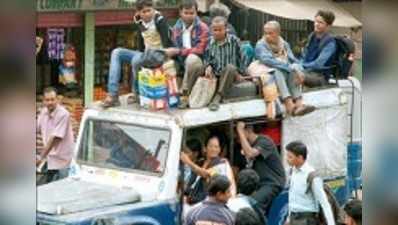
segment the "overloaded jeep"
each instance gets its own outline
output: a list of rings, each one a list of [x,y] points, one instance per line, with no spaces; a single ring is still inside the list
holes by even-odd
[[[37,201],[37,225],[44,225],[167,225],[182,224],[183,201],[184,185],[178,185],[183,178],[183,167],[180,161],[180,152],[187,138],[201,128],[214,129],[225,134],[227,140],[224,149],[232,165],[240,151],[235,151],[235,125],[239,121],[266,126],[271,123],[278,124],[282,141],[278,147],[283,161],[286,153],[283,147],[291,141],[299,139],[306,143],[310,152],[308,157],[309,163],[319,171],[323,178],[332,188],[338,200],[343,204],[361,185],[361,92],[359,82],[353,78],[349,80],[340,80],[332,87],[305,92],[303,96],[305,102],[317,107],[316,111],[300,117],[278,117],[274,120],[270,121],[266,114],[266,103],[259,98],[221,104],[219,110],[214,112],[207,108],[160,111],[155,112],[142,109],[137,105],[130,105],[121,97],[122,105],[104,110],[94,105],[87,108],[83,115],[74,156],[77,172],[65,179],[44,185],[38,186]],[[269,225],[283,224],[286,218],[288,193],[285,189],[273,202],[267,215]]]

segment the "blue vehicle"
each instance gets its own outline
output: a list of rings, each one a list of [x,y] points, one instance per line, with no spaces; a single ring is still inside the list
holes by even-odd
[[[267,125],[270,121],[266,117],[266,105],[262,99],[258,98],[242,101],[221,104],[219,111],[211,112],[206,108],[152,112],[126,103],[127,96],[121,96],[122,106],[103,110],[94,105],[85,110],[78,135],[74,158],[78,172],[68,178],[38,187],[37,224],[42,225],[168,225],[181,224],[184,210],[182,185],[178,183],[183,179],[182,166],[179,159],[181,148],[190,135],[203,128],[222,130],[226,135],[229,161],[234,162],[234,125],[240,120]],[[319,171],[335,192],[339,201],[343,203],[352,196],[361,186],[361,92],[359,82],[354,79],[338,81],[336,86],[325,89],[314,90],[304,93],[304,101],[317,107],[316,111],[301,117],[278,117],[281,130],[282,141],[280,147],[282,159],[285,155],[284,146],[291,140],[301,139],[307,145],[311,152],[308,158],[310,164]],[[288,192],[284,191],[274,200],[267,216],[269,224],[274,225],[283,224],[287,214]]]

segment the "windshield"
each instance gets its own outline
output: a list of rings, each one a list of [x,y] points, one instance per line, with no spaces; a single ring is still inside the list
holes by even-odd
[[[143,171],[160,174],[164,172],[165,165],[169,146],[170,135],[170,131],[165,129],[140,126],[136,125],[96,120],[88,120],[85,124],[78,157],[79,162],[86,164],[90,164],[99,167],[118,169],[127,169]]]

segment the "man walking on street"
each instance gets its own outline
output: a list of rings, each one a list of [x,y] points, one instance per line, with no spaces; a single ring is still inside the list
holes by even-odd
[[[72,127],[69,112],[62,106],[58,103],[56,90],[51,87],[44,89],[44,103],[45,107],[41,110],[37,123],[37,128],[41,133],[44,147],[40,154],[39,158],[36,161],[36,167],[47,161],[47,173],[39,183],[47,183],[67,177],[73,154],[74,143]]]
[[[252,169],[244,169],[239,172],[237,182],[238,194],[236,197],[229,199],[227,205],[229,209],[231,209],[234,213],[238,213],[241,210],[247,208],[252,209],[256,213],[258,218],[262,222],[260,223],[264,225],[266,221],[265,214],[256,200],[252,196],[257,189],[259,185],[260,179],[257,173]]]
[[[325,216],[328,225],[335,225],[335,223],[331,207],[328,201],[327,196],[323,188],[323,182],[319,177],[315,177],[312,182],[310,189],[312,191],[307,192],[308,183],[308,176],[315,170],[306,162],[307,154],[307,148],[301,141],[295,141],[290,143],[286,146],[287,154],[287,161],[289,165],[293,167],[290,179],[289,198],[289,203],[290,225],[319,225],[319,211],[321,206]]]
[[[248,166],[249,167],[256,171],[260,179],[259,187],[255,193],[252,196],[260,205],[265,212],[266,212],[272,201],[282,190],[285,185],[285,173],[280,156],[274,143],[270,137],[259,135],[258,126],[254,127],[253,125],[247,125],[243,122],[238,122],[237,127],[237,131],[242,147],[242,153],[246,158]]]
[[[231,184],[229,180],[226,176],[220,175],[214,175],[210,180],[208,187],[208,191],[209,197],[202,202],[191,209],[188,213],[184,225],[203,225],[207,224],[222,225],[235,225],[235,215],[228,208],[226,204],[231,196],[230,188]]]

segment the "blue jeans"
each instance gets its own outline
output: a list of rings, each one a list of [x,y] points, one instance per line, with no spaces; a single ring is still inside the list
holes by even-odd
[[[141,52],[124,48],[117,48],[113,50],[112,49],[110,64],[108,82],[108,93],[113,96],[117,96],[119,89],[119,83],[121,76],[121,67],[123,62],[131,63],[132,67],[132,91],[135,92],[138,88],[138,78],[137,76],[139,68],[140,70],[141,58],[143,53]]]
[[[290,73],[277,69],[276,68],[274,74],[276,83],[281,96],[283,100],[289,97],[293,97],[295,99],[301,97],[301,93],[300,86],[296,84],[294,80],[294,76],[293,72]]]

